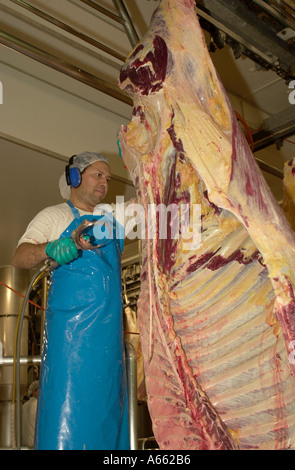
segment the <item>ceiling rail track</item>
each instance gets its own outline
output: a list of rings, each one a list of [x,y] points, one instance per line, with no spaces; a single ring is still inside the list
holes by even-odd
[[[75,79],[100,91],[120,101],[132,106],[132,100],[116,86],[109,83],[53,55],[38,48],[3,31],[0,30],[0,44],[1,44],[20,53],[54,69],[61,72],[70,77]]]
[[[132,100],[115,85],[113,85],[100,78],[49,53],[39,48],[5,32],[0,30],[0,44],[1,44],[60,72],[116,99],[133,107]],[[126,58],[116,51],[75,29],[69,25],[26,2],[22,0],[9,0],[13,3],[59,28],[68,33],[86,42],[108,54],[124,62]],[[101,6],[92,0],[79,0],[83,3],[124,26],[127,35],[132,46],[136,45],[139,39],[123,0],[113,0],[113,3],[118,12],[117,15]],[[287,134],[283,133],[276,134],[275,132],[255,136],[253,152],[255,152],[275,143],[278,138],[282,138],[293,134],[289,131]],[[257,162],[261,169],[279,178],[283,177],[282,171],[256,158]],[[203,17],[204,12],[200,13]]]
[[[106,53],[118,59],[123,62],[125,61],[125,56],[103,44],[90,37],[83,33],[78,31],[72,27],[54,17],[24,1],[20,0],[9,0],[13,3],[23,8],[42,19],[66,32],[67,32]]]
[[[81,0],[79,1],[85,4],[99,12],[113,20],[123,25],[124,25],[125,21],[124,19],[110,11],[101,6],[92,0]]]

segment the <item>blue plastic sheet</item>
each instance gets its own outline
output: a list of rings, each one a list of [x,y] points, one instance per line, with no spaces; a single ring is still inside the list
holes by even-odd
[[[105,245],[98,249],[79,251],[79,258],[68,264],[57,268],[52,275],[52,283],[49,292],[45,326],[35,440],[35,449],[54,450],[112,450],[129,449],[129,438],[127,392],[124,353],[124,344],[122,319],[121,272],[120,260],[123,241],[113,237]],[[72,207],[75,219],[60,237],[71,236],[72,231],[84,220],[100,219],[99,217],[89,216],[80,217],[78,211]]]

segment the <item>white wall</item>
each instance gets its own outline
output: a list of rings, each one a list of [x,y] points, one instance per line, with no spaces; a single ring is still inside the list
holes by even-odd
[[[18,64],[23,70],[18,69],[10,64],[1,64],[0,77],[3,87],[3,103],[0,107],[0,134],[12,140],[56,154],[66,159],[73,154],[87,149],[97,151],[105,152],[111,160],[113,174],[128,178],[121,161],[118,156],[117,141],[117,132],[121,125],[129,121],[132,108],[81,83],[73,83],[73,79],[64,76],[60,73],[49,69],[46,75],[47,81],[36,78],[36,73],[44,66],[35,63],[32,59],[17,56]],[[12,52],[9,57],[11,63],[12,56],[18,53]],[[115,112],[110,111],[113,107]],[[58,80],[59,85],[55,86]]]

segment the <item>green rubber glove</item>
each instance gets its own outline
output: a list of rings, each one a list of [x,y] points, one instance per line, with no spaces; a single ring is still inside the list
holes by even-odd
[[[59,265],[63,265],[68,263],[74,260],[78,255],[78,250],[74,242],[71,238],[67,237],[65,238],[59,239],[48,243],[45,249],[46,254],[51,258],[58,262]]]

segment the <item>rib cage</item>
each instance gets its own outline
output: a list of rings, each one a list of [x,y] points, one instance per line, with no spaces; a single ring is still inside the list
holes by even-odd
[[[168,273],[164,264],[159,264],[159,240],[147,240],[143,252],[142,285],[138,309],[141,338],[145,360],[145,373],[154,432],[162,448],[177,449],[181,448],[214,449],[224,448],[213,430],[211,436],[207,437],[196,431],[193,426],[203,428],[202,419],[198,416],[196,424],[190,414],[185,390],[187,386],[181,375],[181,368],[171,366],[175,360],[174,354],[185,358],[188,376],[192,386],[198,390],[201,396],[206,394],[213,408],[237,441],[240,449],[286,449],[292,447],[294,440],[295,408],[294,397],[295,388],[281,331],[274,314],[275,294],[266,269],[256,248],[242,224],[228,211],[215,212],[203,197],[202,204],[202,228],[206,234],[206,240],[194,255],[177,251],[176,262]],[[224,267],[212,269],[214,257],[222,255]],[[152,338],[148,313],[150,306],[152,310]],[[194,263],[198,267],[188,275],[188,271]],[[247,255],[243,260],[236,254],[241,252]],[[170,342],[174,342],[175,352],[171,353]],[[149,284],[149,268],[151,272],[152,286]],[[240,260],[227,261],[234,255]],[[224,224],[231,228],[225,233]],[[160,292],[159,303],[154,302]],[[215,424],[216,416],[210,418]],[[166,180],[171,181],[171,173]],[[151,307],[150,295],[153,299]]]
[[[191,296],[180,304],[183,313],[179,314],[179,300],[171,303],[175,331],[181,339],[188,363],[202,388],[206,393],[227,427],[238,431],[239,445],[241,449],[261,448],[266,449],[290,447],[294,430],[294,381],[291,375],[282,335],[277,336],[278,325],[272,317],[274,298],[274,294],[266,269],[255,259],[247,265],[233,261],[217,271],[212,271],[203,265],[190,277],[185,277],[173,293],[179,298],[183,289],[190,289],[189,284],[193,283]],[[231,244],[237,248],[234,238],[240,239],[240,232],[243,231],[247,242],[249,238],[244,228],[239,225],[232,235]]]

